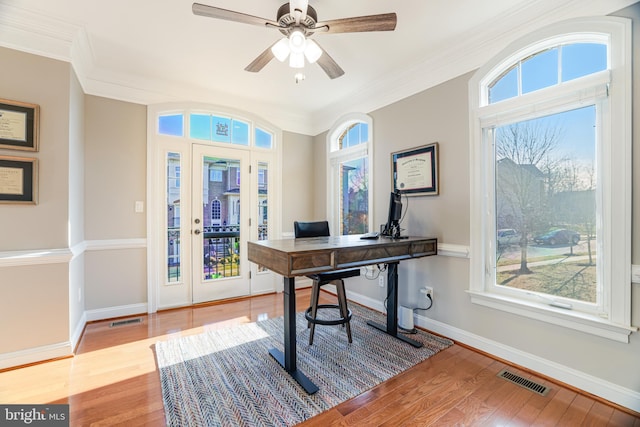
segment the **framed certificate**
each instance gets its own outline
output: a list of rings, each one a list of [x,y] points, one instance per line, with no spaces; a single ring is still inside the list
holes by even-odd
[[[37,159],[31,158],[0,156],[0,204],[16,203],[33,204],[37,204]]]
[[[438,142],[407,150],[391,153],[392,185],[393,191],[398,191],[402,194],[411,195],[435,195],[439,194],[438,183]]]
[[[30,151],[38,151],[39,129],[39,106],[35,104],[31,104],[15,101],[0,99],[0,148]]]

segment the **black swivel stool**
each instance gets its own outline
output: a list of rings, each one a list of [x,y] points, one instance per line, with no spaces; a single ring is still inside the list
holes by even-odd
[[[309,345],[313,345],[313,337],[316,324],[327,325],[337,325],[341,324],[346,327],[348,342],[351,343],[352,339],[350,325],[352,314],[348,308],[346,294],[343,279],[360,275],[360,269],[347,269],[309,275],[313,282],[310,307],[306,310],[305,314],[310,330]],[[313,237],[321,237],[330,235],[328,221],[306,222],[302,222],[294,221],[294,232],[296,238]],[[338,304],[318,304],[319,298],[320,287],[330,283],[334,283],[336,287],[338,300]],[[318,309],[338,309],[340,314],[340,318],[330,320],[318,319],[317,315]]]

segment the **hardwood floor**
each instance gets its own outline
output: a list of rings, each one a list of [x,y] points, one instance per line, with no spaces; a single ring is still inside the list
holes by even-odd
[[[142,322],[110,327],[110,321],[91,323],[87,327],[74,357],[6,371],[0,373],[0,403],[7,404],[69,403],[71,426],[139,425],[164,426],[164,414],[159,380],[152,346],[157,341],[282,315],[282,295],[267,295],[220,304],[166,311],[151,315],[141,315]],[[459,345],[454,345],[388,381],[301,424],[306,427],[335,425],[396,426],[452,426],[538,426],[547,425],[570,426],[640,426],[640,418],[564,387],[549,382],[512,367],[511,371],[551,386],[549,394],[543,397],[497,377],[497,373],[508,365]],[[302,310],[308,306],[309,290],[297,291],[297,307]],[[331,302],[333,297],[323,292],[323,303]]]

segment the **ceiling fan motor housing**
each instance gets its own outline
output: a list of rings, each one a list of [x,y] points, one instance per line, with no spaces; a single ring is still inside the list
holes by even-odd
[[[295,26],[295,18],[290,12],[290,3],[287,2],[278,9],[277,16],[277,21],[280,27],[279,30],[282,34],[288,37],[293,30],[297,28],[301,29],[305,36],[312,34],[317,22],[317,13],[311,5],[308,5],[305,19],[301,20],[299,26]]]

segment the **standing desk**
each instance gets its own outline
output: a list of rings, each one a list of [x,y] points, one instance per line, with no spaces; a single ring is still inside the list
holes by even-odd
[[[256,241],[248,243],[248,260],[284,276],[284,353],[274,347],[268,352],[310,395],[318,391],[318,387],[296,367],[296,318],[295,295],[295,277],[318,273],[377,264],[387,264],[387,321],[385,326],[371,321],[368,324],[386,333],[417,347],[422,344],[398,333],[397,325],[398,299],[398,265],[401,260],[437,255],[437,238],[411,237],[400,239],[380,238],[376,240],[360,239],[360,235],[338,236]]]

